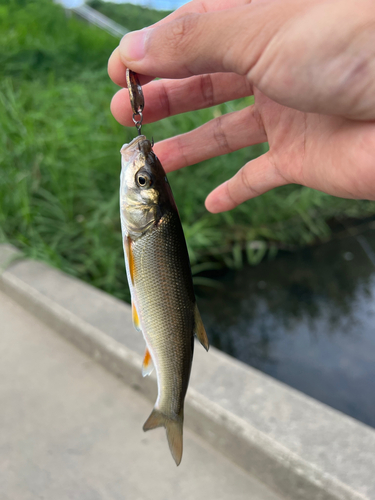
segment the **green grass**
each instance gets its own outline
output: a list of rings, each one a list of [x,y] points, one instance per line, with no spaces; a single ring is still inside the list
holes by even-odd
[[[122,251],[118,202],[121,145],[134,137],[135,130],[122,128],[109,113],[109,101],[116,89],[106,74],[106,61],[118,40],[76,19],[66,17],[63,9],[46,1],[0,1],[0,242],[7,241],[17,246],[27,255],[47,262],[125,300],[129,300]],[[327,221],[336,216],[360,217],[375,213],[375,203],[340,200],[300,186],[289,186],[277,189],[242,205],[228,214],[211,215],[204,210],[204,199],[211,189],[233,174],[247,161],[266,150],[266,145],[259,145],[170,174],[170,180],[183,223],[193,267],[197,271],[208,263],[218,260],[228,266],[239,267],[245,258],[255,265],[268,250],[282,246],[299,247],[316,240],[329,238],[330,232]],[[172,118],[143,128],[146,134],[160,140],[192,129],[211,119],[215,115],[239,109],[250,102],[250,98]]]

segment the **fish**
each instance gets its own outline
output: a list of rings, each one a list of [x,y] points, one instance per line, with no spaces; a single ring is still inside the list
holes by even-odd
[[[180,465],[183,449],[184,401],[188,386],[193,356],[195,335],[205,349],[209,349],[208,338],[198,308],[194,292],[188,252],[181,222],[171,188],[164,170],[153,150],[153,145],[143,134],[121,147],[120,211],[122,235],[127,277],[131,294],[133,323],[136,329],[142,332],[146,345],[142,371],[143,376],[147,376],[155,369],[158,388],[158,395],[153,409],[142,429],[147,431],[161,426],[165,427],[169,447],[176,464]]]

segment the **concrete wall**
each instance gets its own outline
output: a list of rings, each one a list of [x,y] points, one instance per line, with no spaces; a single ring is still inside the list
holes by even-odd
[[[375,499],[375,430],[322,404],[254,369],[212,348],[207,353],[197,344],[188,394],[186,401],[186,425],[245,470],[256,476],[284,498],[314,500]],[[0,248],[0,265],[7,268],[0,277],[0,288],[24,307],[91,356],[130,386],[140,391],[154,403],[156,395],[155,377],[142,379],[141,366],[144,349],[143,337],[133,329],[130,306],[86,284],[42,263],[29,260],[14,260],[18,256],[12,247],[3,244]]]

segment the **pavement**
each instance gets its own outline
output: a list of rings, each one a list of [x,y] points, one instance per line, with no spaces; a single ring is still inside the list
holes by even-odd
[[[281,498],[253,477],[219,453],[193,432],[185,428],[184,437],[184,456],[181,464],[177,469],[169,452],[164,429],[158,429],[146,434],[141,429],[153,405],[139,393],[129,387],[8,297],[0,291],[0,500],[121,500],[166,500],[178,498],[186,500],[213,500],[226,499],[277,500]]]

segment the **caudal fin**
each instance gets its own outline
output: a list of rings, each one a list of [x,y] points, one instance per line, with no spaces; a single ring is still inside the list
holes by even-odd
[[[142,428],[146,431],[163,426],[165,427],[170,450],[177,466],[180,464],[183,450],[183,410],[181,410],[180,415],[175,419],[170,418],[158,410],[154,408],[152,412]]]

